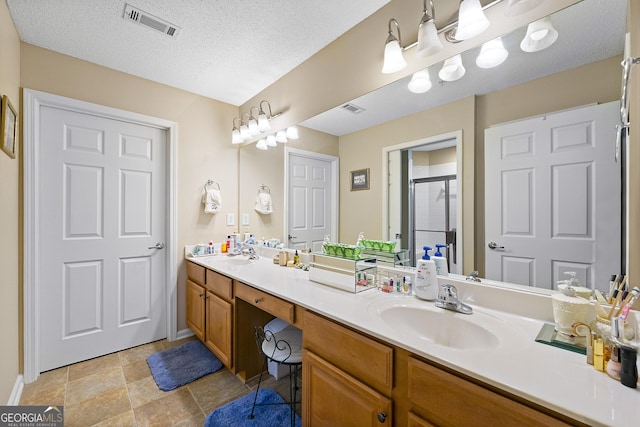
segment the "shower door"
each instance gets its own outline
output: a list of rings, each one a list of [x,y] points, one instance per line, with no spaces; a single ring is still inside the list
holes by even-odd
[[[456,261],[456,244],[455,227],[457,223],[456,192],[457,186],[456,175],[443,176],[415,179],[410,181],[410,195],[411,213],[410,222],[411,226],[410,245],[412,249],[412,265],[415,265],[416,260],[421,258],[424,252],[422,247],[427,246],[432,247],[431,255],[435,254],[436,244],[448,244],[447,248],[441,248],[442,255],[447,258],[450,272],[459,273]]]

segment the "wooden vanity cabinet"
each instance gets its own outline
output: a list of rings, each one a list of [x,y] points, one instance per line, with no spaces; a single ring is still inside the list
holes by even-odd
[[[556,426],[583,425],[574,420],[562,420],[520,402],[494,390],[461,377],[454,373],[413,356],[407,358],[407,400],[409,404],[408,420],[407,425],[418,426],[422,425],[453,426],[467,425],[492,427],[497,425],[522,427],[527,426]],[[555,414],[562,418],[561,414]]]
[[[303,378],[302,382],[303,414],[303,426],[393,426],[393,403],[390,397],[393,384],[393,348],[306,310],[304,323],[303,344]]]
[[[194,333],[216,356],[227,368],[233,370],[233,318],[234,304],[232,279],[193,263],[187,262],[187,269],[188,278],[186,283],[187,325]]]

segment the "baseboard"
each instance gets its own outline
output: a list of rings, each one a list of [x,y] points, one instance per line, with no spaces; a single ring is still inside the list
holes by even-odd
[[[21,394],[23,390],[24,386],[24,379],[23,375],[18,375],[7,404],[9,406],[15,406],[19,405]]]
[[[192,331],[188,328],[186,328],[178,331],[176,336],[176,340],[178,340],[190,337],[194,335]]]

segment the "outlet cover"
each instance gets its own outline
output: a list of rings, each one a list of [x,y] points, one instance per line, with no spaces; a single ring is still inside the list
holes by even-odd
[[[226,218],[226,225],[229,226],[234,226],[235,224],[235,214],[233,213],[227,213]]]
[[[241,225],[244,226],[248,226],[249,224],[249,214],[247,213],[242,213],[241,216]]]

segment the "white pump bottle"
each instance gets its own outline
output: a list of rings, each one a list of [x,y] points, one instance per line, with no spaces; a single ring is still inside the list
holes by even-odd
[[[414,290],[415,294],[418,298],[431,301],[431,300],[435,300],[438,294],[438,282],[435,262],[431,260],[428,251],[432,249],[430,246],[423,246],[425,253],[421,259],[417,261],[416,270],[416,277],[414,285]]]

